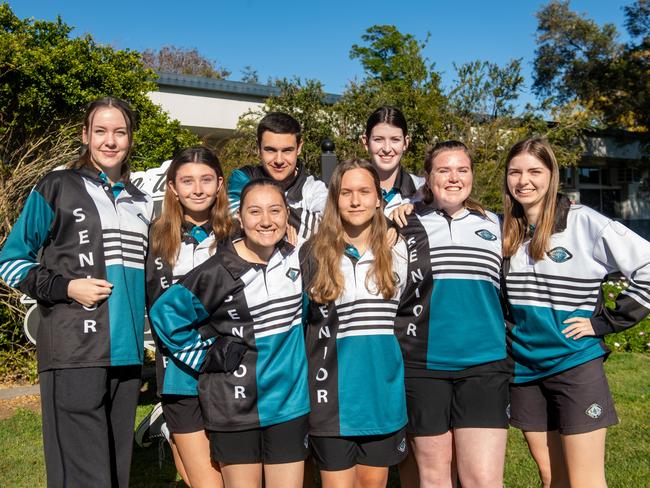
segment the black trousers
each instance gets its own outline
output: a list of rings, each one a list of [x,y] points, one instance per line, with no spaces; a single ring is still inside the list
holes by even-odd
[[[41,396],[43,431],[47,484],[49,488],[76,487],[128,487],[133,441],[133,430],[141,380],[141,366],[120,366],[59,369],[39,373]]]

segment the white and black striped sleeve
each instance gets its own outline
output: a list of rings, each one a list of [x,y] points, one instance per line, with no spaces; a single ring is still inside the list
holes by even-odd
[[[618,295],[614,309],[603,307],[590,319],[596,335],[602,335],[623,330],[635,325],[650,313],[650,243],[623,225],[612,220],[604,228],[594,246],[594,259],[611,269],[611,272],[617,271],[622,273],[629,281],[629,287],[625,289]]]

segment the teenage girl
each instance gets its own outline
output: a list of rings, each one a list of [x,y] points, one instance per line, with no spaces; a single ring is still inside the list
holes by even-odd
[[[604,335],[633,326],[650,313],[650,243],[620,224],[583,205],[574,205],[558,193],[559,170],[552,148],[545,139],[527,139],[511,147],[506,162],[504,205],[503,253],[510,261],[505,267],[507,295],[515,324],[510,331],[515,368],[514,383],[511,387],[511,424],[523,430],[532,455],[538,466],[543,487],[575,486],[606,487],[604,457],[607,427],[618,422],[602,363],[609,352],[602,340]],[[605,308],[601,285],[607,274],[620,271],[629,280],[630,286],[617,297],[615,309]]]
[[[501,242],[498,218],[470,198],[473,180],[472,160],[466,145],[456,141],[447,141],[435,145],[425,156],[426,183],[423,202],[417,204],[402,233],[409,250],[409,277],[398,315],[398,335],[404,355],[406,392],[409,420],[407,429],[418,467],[420,487],[454,487],[456,470],[463,486],[502,487],[507,428],[508,385],[511,372],[506,356],[505,326],[500,299]]]
[[[229,235],[231,228],[231,221],[221,165],[215,154],[205,146],[185,148],[174,157],[166,174],[166,191],[161,215],[152,225],[150,237],[150,250],[147,261],[147,285],[149,308],[160,295],[183,276],[210,257],[214,252],[217,241]],[[218,464],[211,462],[208,438],[199,404],[197,387],[198,375],[195,371],[182,367],[172,360],[165,346],[158,339],[157,346],[158,393],[162,396],[162,409],[166,424],[171,436],[170,443],[177,468],[186,484],[192,488],[223,486]]]
[[[297,250],[284,239],[288,223],[288,208],[283,189],[270,179],[251,180],[242,189],[238,213],[242,238],[227,238],[218,244],[215,254],[167,290],[154,304],[150,312],[152,326],[179,366],[201,371],[198,388],[203,420],[208,433],[212,460],[219,463],[226,487],[261,487],[263,478],[266,487],[301,487],[303,478],[303,467],[307,452],[309,397],[307,385],[307,368],[302,327],[302,283]]]
[[[143,351],[145,290],[144,265],[152,200],[130,183],[128,160],[133,140],[133,113],[125,102],[108,96],[92,102],[85,112],[82,136],[85,151],[69,168],[49,173],[33,189],[0,254],[0,275],[5,282],[38,301],[42,318],[37,337],[37,352],[42,411],[44,448],[48,486],[128,486],[135,412],[138,399]]]
[[[306,338],[308,353],[311,406],[310,423],[310,438],[314,457],[320,469],[323,487],[385,487],[389,468],[403,460],[407,452],[404,428],[406,421],[402,357],[394,331],[394,320],[399,300],[406,278],[406,246],[401,239],[393,249],[388,243],[386,219],[383,214],[379,177],[371,164],[364,160],[349,160],[339,164],[332,175],[326,207],[319,230],[301,252],[308,303]]]
[[[365,132],[361,137],[361,141],[369,154],[371,163],[375,167],[380,179],[382,197],[385,202],[384,210],[385,216],[390,216],[395,209],[417,197],[416,193],[424,183],[424,178],[408,173],[401,164],[402,157],[408,148],[410,141],[406,119],[401,111],[395,107],[383,106],[374,111],[367,120]]]

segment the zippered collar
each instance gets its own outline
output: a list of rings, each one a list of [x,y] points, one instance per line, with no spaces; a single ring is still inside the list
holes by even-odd
[[[470,215],[474,215],[483,218],[485,218],[480,212],[466,208],[464,208],[462,213],[456,217],[452,217],[445,211],[436,207],[431,203],[419,202],[415,204],[414,213],[417,213],[418,215],[425,216],[430,214],[435,213],[443,217],[449,221],[454,220],[458,220],[463,219]]]
[[[302,189],[307,178],[310,175],[301,161],[298,161],[296,168],[296,174],[293,180],[285,190],[285,194],[288,199],[295,202],[302,201],[303,197],[302,193]],[[263,177],[270,178],[263,165],[259,164],[255,166],[252,166],[251,176],[253,179]]]
[[[100,176],[100,172],[93,168],[86,166],[82,166],[84,167],[71,169],[72,171],[87,179],[91,180],[99,186],[104,186],[105,184]],[[139,189],[129,180],[127,181],[123,181],[124,187],[124,191],[130,196],[137,199],[146,199],[148,195]]]
[[[410,175],[406,169],[400,164],[400,168],[395,181],[393,187],[397,189],[402,197],[406,197],[407,198],[412,196],[418,191]]]
[[[241,258],[234,247],[234,242],[231,238],[227,238],[219,242],[215,254],[219,256],[223,265],[235,280],[238,279],[251,269],[256,265]],[[270,269],[289,255],[295,248],[290,243],[283,239],[277,244],[273,253],[267,265],[267,269]]]

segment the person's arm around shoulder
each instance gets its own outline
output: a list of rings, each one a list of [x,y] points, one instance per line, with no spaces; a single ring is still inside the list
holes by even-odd
[[[250,180],[250,176],[242,169],[235,169],[231,174],[227,182],[227,193],[229,201],[229,209],[231,214],[235,214],[239,208],[241,192],[243,188]]]

